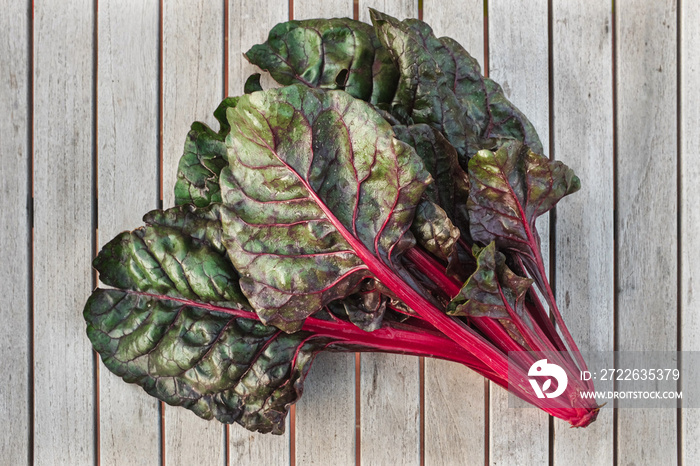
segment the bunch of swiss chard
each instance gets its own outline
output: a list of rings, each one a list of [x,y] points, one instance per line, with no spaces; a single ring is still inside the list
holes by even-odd
[[[373,26],[347,19],[292,21],[275,26],[266,43],[254,46],[245,56],[284,87],[262,91],[258,74],[247,80],[244,96],[225,99],[214,113],[221,126],[218,132],[195,122],[187,137],[175,189],[177,207],[146,213],[144,227],[118,235],[104,247],[93,263],[107,288],[95,290],[84,308],[88,336],[109,370],[169,404],[183,406],[204,418],[239,424],[253,431],[281,433],[289,407],[301,397],[303,382],[314,358],[321,351],[379,351],[439,358],[460,363],[574,426],[586,426],[597,417],[598,405],[575,395],[592,387],[575,376],[586,367],[561,317],[548,282],[535,221],[563,197],[579,189],[579,180],[565,164],[547,159],[532,124],[505,97],[499,85],[481,75],[479,65],[456,41],[435,37],[428,24],[412,19],[401,21],[372,10]],[[527,381],[527,369],[547,351],[561,352],[556,362],[570,374],[566,393],[556,399],[538,400]],[[519,355],[509,374],[508,352]]]

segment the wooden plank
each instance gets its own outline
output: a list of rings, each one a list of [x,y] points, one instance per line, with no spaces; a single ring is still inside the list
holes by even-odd
[[[350,354],[328,354],[320,357],[313,365],[306,382],[304,395],[296,407],[296,426],[295,451],[297,464],[312,465],[336,464],[340,465],[355,464],[355,371],[354,356]],[[315,18],[353,17],[353,2],[349,0],[295,0],[292,15],[296,20]]]
[[[279,86],[269,75],[247,61],[242,55],[254,45],[262,43],[267,39],[269,31],[278,23],[287,21],[289,17],[289,2],[282,3],[278,0],[241,0],[229,3],[229,32],[228,41],[229,73],[228,94],[234,96],[243,94],[244,83],[249,76],[254,73],[261,73],[261,84],[264,90]]]
[[[360,454],[362,463],[370,465],[420,465],[420,394],[419,361],[416,357],[398,355],[365,353],[361,355],[361,388],[360,392],[361,414]]]
[[[614,193],[613,151],[612,48],[612,12],[610,1],[601,0],[582,3],[555,2],[553,8],[553,82],[554,156],[570,166],[582,180],[582,190],[558,203],[556,231],[556,291],[559,308],[577,344],[582,351],[611,351],[613,347],[614,311],[613,217]],[[568,423],[555,418],[554,464],[577,464],[583,457],[591,464],[613,464],[613,409],[604,409],[594,424],[585,429],[571,429]],[[613,389],[602,382],[596,382],[596,389]]]
[[[293,3],[293,18],[297,20],[317,18],[353,17],[353,0],[295,0]]]
[[[354,354],[321,353],[315,360],[304,385],[304,393],[296,408],[296,426],[295,454],[296,465],[355,465],[355,364]]]
[[[0,264],[0,294],[4,299],[5,306],[2,312],[2,319],[5,324],[0,329],[0,350],[3,356],[0,362],[0,372],[7,375],[3,388],[0,392],[0,412],[5,413],[0,422],[0,449],[3,453],[3,460],[10,464],[28,464],[30,447],[29,443],[30,399],[29,374],[30,340],[29,315],[31,311],[29,298],[31,227],[28,209],[31,198],[31,188],[28,177],[31,157],[28,136],[30,122],[28,108],[30,39],[28,35],[29,9],[26,2],[13,2],[6,5],[0,19],[0,80],[0,113],[3,117],[0,121],[0,152],[2,159],[2,168],[0,172],[0,190],[3,200],[3,212],[0,216],[0,249],[3,253],[3,260]]]
[[[617,39],[617,198],[618,326],[616,330],[619,351],[674,351],[677,344],[677,199],[676,67],[676,1],[627,0],[616,3]],[[676,441],[676,411],[664,409],[623,409],[618,411],[618,459],[621,464],[675,464],[677,460]]]
[[[34,391],[35,404],[34,431],[34,460],[36,464],[91,464],[95,461],[94,428],[94,360],[81,312],[94,283],[90,263],[93,253],[92,191],[93,149],[93,63],[94,2],[74,0],[61,2],[35,1],[34,6],[34,171],[34,342],[35,354]]]
[[[144,213],[157,207],[159,194],[158,177],[159,154],[158,149],[158,101],[159,1],[106,0],[99,3],[98,20],[98,95],[97,99],[98,185],[98,244],[100,248],[121,231],[140,227]],[[153,464],[160,461],[160,419],[157,400],[136,385],[127,384],[101,364],[100,369],[100,464]]]
[[[245,81],[252,73],[261,72],[258,68],[248,63],[242,55],[254,45],[266,41],[269,30],[277,23],[287,21],[289,16],[288,2],[281,3],[277,0],[243,0],[229,3],[228,53],[229,65],[228,95],[242,95]],[[289,430],[282,436],[267,434],[253,433],[234,423],[229,429],[229,463],[242,466],[247,465],[254,466],[262,464],[288,464],[290,460],[290,437]],[[261,83],[264,89],[278,86],[268,73],[262,72]],[[304,396],[308,396],[308,389]]]
[[[223,76],[224,10],[222,2],[178,0],[163,2],[163,141],[163,205],[165,209],[174,205],[174,187],[179,159],[182,154],[185,138],[193,121],[202,121],[218,130],[218,124],[212,114],[222,99],[224,91]],[[208,422],[181,408],[165,407],[165,457],[168,464],[223,464],[225,459],[225,427],[217,422]]]
[[[421,438],[420,418],[421,404],[419,361],[416,357],[366,353],[361,355],[360,376],[360,454],[362,463],[373,465],[390,464],[419,464],[421,456],[420,448]],[[369,8],[373,8],[402,20],[408,17],[418,17],[418,3],[412,0],[359,0],[358,5],[360,20],[370,23]],[[391,443],[393,448],[386,448]]]
[[[506,96],[528,117],[538,132],[546,152],[548,152],[549,130],[548,45],[548,5],[546,0],[528,1],[521,0],[512,2],[490,2],[488,7],[489,53],[489,76],[502,86]],[[548,417],[543,411],[532,408],[508,408],[508,396],[505,390],[491,383],[490,398],[490,416],[489,455],[491,464],[544,464],[548,462],[549,436],[549,426]],[[546,262],[549,255],[549,227],[548,216],[541,216],[537,223],[542,243],[542,252]]]
[[[697,130],[697,123],[700,119],[700,55],[697,48],[700,43],[700,5],[696,2],[680,2],[680,26],[680,87],[681,95],[680,122],[680,148],[681,230],[681,293],[681,350],[686,351],[700,351],[700,298],[694,288],[700,277],[700,238],[697,233],[700,226],[700,208],[698,204],[700,197],[700,188],[696,181],[700,175],[700,135]],[[700,464],[700,444],[697,440],[700,436],[700,409],[684,409],[681,413],[682,417],[681,450],[681,462],[686,465]],[[700,386],[700,372],[696,369],[693,374],[682,371],[683,383],[683,390]]]
[[[459,365],[444,361],[426,359],[424,378],[424,402],[425,408],[424,431],[424,460],[426,465],[465,464],[465,458],[469,458],[468,464],[484,464],[486,448],[485,401],[485,380],[482,376]],[[482,0],[456,1],[452,0],[447,2],[433,0],[423,2],[423,18],[433,29],[437,36],[448,36],[458,41],[482,66],[484,62],[484,9]]]

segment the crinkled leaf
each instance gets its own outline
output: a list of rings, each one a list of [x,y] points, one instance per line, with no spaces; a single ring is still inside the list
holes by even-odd
[[[423,161],[424,165],[435,181],[426,189],[426,196],[445,210],[451,221],[463,231],[468,233],[468,215],[466,207],[469,191],[469,178],[458,162],[457,152],[441,133],[425,124],[419,124],[408,126],[397,125],[393,127],[396,137],[412,146]]]
[[[233,317],[224,313],[213,312],[201,302],[177,300],[166,296],[154,296],[125,290],[97,289],[88,300],[84,311],[88,336],[108,369],[128,382],[140,385],[148,393],[169,404],[186,407],[204,419],[215,418],[224,423],[237,422],[251,431],[284,433],[285,418],[290,406],[300,398],[304,379],[314,357],[328,343],[321,339],[310,339],[309,332],[300,332],[290,335],[251,319]]]
[[[532,254],[535,249],[539,250],[539,238],[535,225],[537,217],[548,211],[563,197],[578,190],[581,182],[568,167],[559,161],[552,161],[541,155],[536,154],[519,142],[508,142],[495,152],[484,150],[476,154],[469,162],[469,172],[471,187],[468,204],[471,234],[473,239],[484,244],[494,241],[499,249],[512,249]]]
[[[416,19],[399,20],[371,9],[372,18],[379,39],[389,52],[400,70],[401,75],[392,110],[397,117],[407,122],[428,124],[442,133],[458,152],[462,165],[480,149],[492,145],[494,139],[515,139],[523,141],[538,152],[542,152],[542,146],[532,125],[516,107],[506,99],[499,85],[482,75],[478,62],[472,57],[455,41],[449,38],[437,38],[428,24]]]
[[[389,297],[383,294],[377,287],[376,281],[372,279],[366,279],[360,285],[360,290],[352,294],[341,300],[331,302],[328,306],[333,313],[337,316],[346,318],[358,327],[368,332],[376,330],[380,327],[386,312]]]
[[[245,83],[244,88],[244,93],[249,94],[253,92],[259,91],[263,90],[260,82],[261,74],[259,73],[255,73],[248,77]]]
[[[297,330],[305,318],[330,302],[347,296],[363,279],[372,276],[359,254],[364,254],[393,267],[395,258],[415,242],[409,230],[416,206],[431,178],[410,146],[394,138],[390,125],[367,104],[340,91],[323,91],[298,85],[244,96],[227,114],[233,130],[227,140],[230,164],[220,173],[223,198],[222,220],[226,247],[236,268],[241,274],[241,287],[262,321],[290,332]]]
[[[225,138],[230,129],[225,117],[225,110],[236,105],[238,98],[234,97],[225,99],[213,114],[220,124],[220,132],[215,132],[206,125],[199,122],[193,123],[186,139],[183,155],[180,160],[175,188],[175,201],[176,205],[191,203],[201,207],[221,200],[219,181],[220,170],[226,165],[226,155]]]
[[[488,140],[497,139],[515,139],[523,142],[537,153],[544,153],[539,137],[531,123],[520,110],[515,107],[505,96],[499,84],[488,78],[482,76],[480,65],[459,43],[448,37],[443,37],[438,39],[443,47],[438,49],[435,53],[439,58],[441,69],[446,76],[448,82],[453,82],[452,89],[470,119],[476,126],[477,142],[468,149],[468,157],[472,156],[487,145]]]
[[[378,37],[382,44],[389,52],[400,72],[398,87],[392,103],[392,113],[401,120],[407,123],[425,123],[441,132],[462,156],[467,156],[467,138],[475,138],[475,127],[471,127],[462,107],[441,69],[434,50],[442,46],[434,36],[429,26],[421,21],[410,19],[401,21],[371,9],[372,20]]]
[[[100,280],[105,284],[117,288],[212,302],[227,303],[237,308],[248,308],[247,300],[241,293],[238,283],[238,274],[223,251],[213,244],[220,244],[219,233],[201,231],[203,239],[191,236],[186,231],[201,211],[201,217],[195,222],[203,224],[213,215],[211,209],[175,208],[163,213],[152,212],[145,216],[163,224],[153,224],[128,232],[121,233],[105,245],[92,264],[100,273]],[[188,221],[185,214],[178,222],[173,217],[185,212],[192,218]],[[220,224],[212,221],[208,225],[220,230]]]
[[[460,232],[458,228],[453,225],[446,213],[439,205],[427,199],[423,199],[417,207],[415,218],[411,226],[411,230],[419,244],[432,254],[441,259],[447,261],[451,261],[455,259],[457,242],[460,236]]]
[[[512,317],[507,307],[519,315],[523,315],[523,305],[525,296],[532,283],[531,279],[520,277],[513,273],[505,264],[505,256],[496,250],[495,242],[492,242],[481,250],[477,249],[475,253],[477,260],[477,269],[467,281],[460,291],[458,295],[454,297],[448,306],[448,314],[460,316],[487,317],[498,319],[509,319]]]
[[[166,210],[154,210],[146,214],[143,219],[146,224],[154,226],[161,226],[174,228],[182,232],[185,237],[189,237],[212,248],[217,252],[225,256],[225,250],[221,236],[222,231],[220,212],[221,204],[211,204],[206,207],[197,207],[192,204],[187,204]]]
[[[245,55],[250,62],[269,72],[276,81],[282,85],[301,84],[316,88],[344,90],[353,96],[380,106],[389,104],[393,97],[398,79],[398,71],[388,54],[381,46],[371,26],[361,22],[345,18],[292,21],[279,24],[272,29],[266,42],[252,47]]]
[[[237,422],[252,431],[282,433],[288,407],[301,396],[303,380],[313,358],[328,342],[322,339],[311,339],[307,331],[289,335],[259,322],[238,287],[238,276],[221,246],[217,205],[202,210],[189,205],[164,211],[153,211],[146,215],[147,226],[118,235],[104,247],[94,262],[103,283],[120,289],[97,289],[88,301],[84,311],[88,335],[107,367],[128,382],[137,383],[150,394],[170,404],[186,407],[205,419],[215,418],[226,423]]]

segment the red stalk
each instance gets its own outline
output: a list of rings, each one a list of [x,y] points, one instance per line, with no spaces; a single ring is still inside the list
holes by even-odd
[[[511,308],[501,290],[501,296],[512,321],[533,351],[538,352],[550,352],[551,357],[556,358],[555,362],[567,371],[574,390],[589,389],[588,383],[581,382],[577,376],[576,366],[562,360],[558,349],[535,322],[534,331],[523,322],[519,315]],[[498,321],[489,317],[478,317],[470,319],[485,335],[505,353],[516,352],[519,360],[518,364],[523,367],[530,367],[535,361],[529,353],[512,338]],[[431,256],[419,248],[415,247],[406,252],[406,258],[422,271],[429,278],[436,284],[442,286],[444,290],[452,298],[460,292],[460,286],[455,279],[447,276],[444,271],[444,267]],[[541,403],[536,399],[530,403],[542,407]],[[595,408],[595,402],[590,402],[588,409]],[[563,406],[567,409],[578,409],[571,406]],[[529,387],[526,387],[526,393],[529,393]],[[551,321],[546,320],[551,326]],[[572,363],[572,359],[566,358]],[[549,400],[549,404],[555,400]],[[585,407],[582,415],[586,412]],[[516,394],[522,398],[521,394]]]

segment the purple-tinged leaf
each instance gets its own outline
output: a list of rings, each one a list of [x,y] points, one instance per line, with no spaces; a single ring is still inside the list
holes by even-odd
[[[477,269],[462,287],[458,295],[453,298],[448,307],[448,314],[453,315],[477,317],[490,317],[496,319],[512,319],[508,307],[518,315],[522,316],[525,296],[532,283],[531,279],[519,277],[506,266],[504,256],[496,250],[495,243],[491,242],[485,247],[480,249],[476,246]]]
[[[229,164],[221,173],[223,201],[222,218],[226,246],[232,262],[241,275],[241,287],[263,322],[291,332],[300,328],[305,318],[331,302],[353,293],[362,280],[373,275],[356,251],[358,247],[368,251],[380,262],[392,267],[396,257],[416,242],[409,230],[416,206],[431,178],[411,147],[395,139],[391,127],[367,104],[339,91],[323,91],[301,86],[291,86],[257,93],[242,97],[237,107],[229,110],[228,119],[233,130],[227,140]]]
[[[578,190],[581,182],[568,167],[559,161],[551,161],[545,157],[534,153],[521,143],[515,142],[508,142],[495,152],[484,150],[476,154],[469,162],[469,174],[471,181],[471,189],[468,204],[471,233],[473,239],[483,244],[488,244],[494,241],[500,250],[508,249],[518,251],[534,260],[534,256],[538,254],[540,241],[534,224],[538,217],[552,208],[563,197]]]

